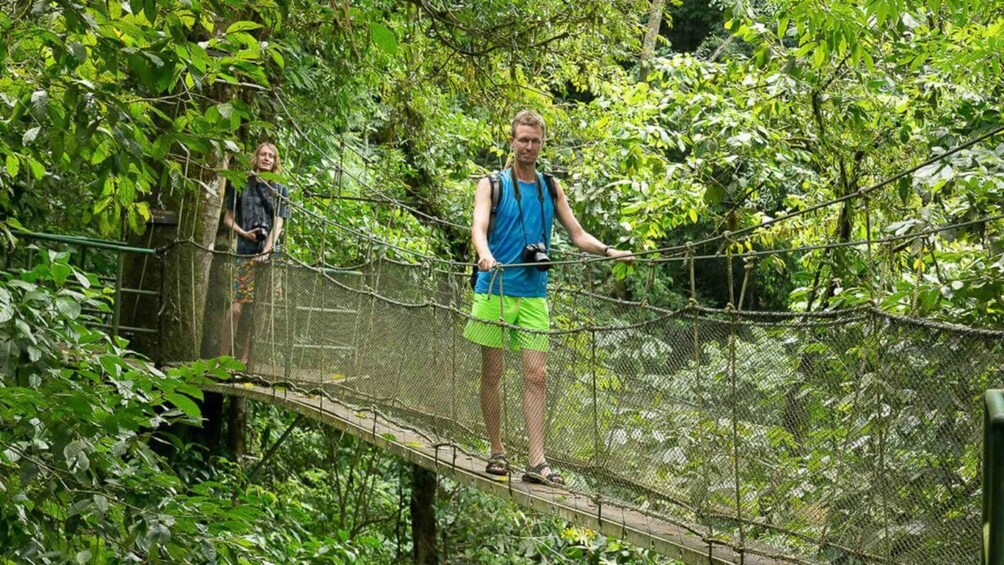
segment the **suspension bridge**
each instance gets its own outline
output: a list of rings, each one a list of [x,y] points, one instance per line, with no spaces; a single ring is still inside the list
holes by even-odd
[[[854,246],[868,254],[896,253],[897,244],[965,226],[959,224],[898,236],[841,242],[794,250],[731,252],[746,233],[727,234],[639,259],[639,276],[650,284],[659,263],[676,260],[689,267],[689,289],[696,296],[696,263],[721,261],[731,295],[727,308],[707,308],[694,301],[675,309],[607,297],[595,290],[610,274],[610,263],[577,258],[557,262],[549,294],[553,328],[543,333],[549,342],[546,443],[549,462],[566,473],[566,488],[525,484],[515,474],[502,478],[485,475],[486,433],[478,400],[481,351],[462,337],[471,310],[466,265],[403,249],[333,221],[294,200],[289,203],[302,230],[353,240],[364,260],[347,268],[331,268],[323,251],[294,247],[283,258],[256,264],[257,300],[249,318],[255,335],[245,373],[209,387],[213,391],[275,404],[336,427],[447,477],[691,563],[975,563],[980,555],[984,392],[1001,384],[1002,333],[889,314],[872,304],[836,311],[794,313],[750,311],[748,291],[756,260],[764,255]],[[199,359],[234,337],[223,335],[209,305],[229,303],[234,256],[191,241],[178,241],[143,259],[144,289],[118,289],[112,329],[155,340],[160,363],[181,363]],[[520,405],[523,384],[518,357],[507,357],[502,387],[502,434],[517,469],[525,462],[527,444]],[[722,242],[722,252],[700,254],[701,244]],[[156,328],[138,328],[135,319],[156,320]],[[122,274],[124,248],[112,246]],[[999,221],[990,215],[967,224]],[[885,181],[856,194],[861,198]],[[498,321],[504,333],[515,329]]]
[[[741,304],[720,311],[691,304],[677,311],[612,300],[560,282],[553,287],[549,358],[547,448],[550,461],[571,475],[568,490],[493,479],[484,474],[485,434],[478,399],[481,353],[461,336],[468,317],[466,275],[380,258],[353,273],[333,273],[291,262],[261,265],[274,295],[255,315],[257,334],[244,383],[221,384],[216,390],[277,403],[330,423],[426,467],[487,490],[694,563],[971,563],[979,550],[980,409],[983,392],[997,381],[1002,333],[960,328],[893,316],[871,307],[811,314],[744,312]],[[522,381],[516,357],[508,360],[503,385],[503,437],[516,461],[527,454],[520,404]],[[189,330],[166,324],[165,334],[180,342]],[[176,247],[164,259],[210,252]],[[190,356],[175,352],[173,361],[197,359],[197,343],[192,339]],[[166,293],[167,312],[188,306]],[[182,260],[172,269],[178,277],[190,276]]]

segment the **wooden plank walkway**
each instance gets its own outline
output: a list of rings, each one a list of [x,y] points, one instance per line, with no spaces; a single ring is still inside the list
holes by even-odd
[[[707,543],[689,530],[608,501],[603,501],[602,508],[589,497],[554,487],[530,484],[507,477],[492,477],[484,473],[486,460],[467,453],[444,440],[440,443],[430,443],[429,438],[379,416],[373,411],[360,411],[326,398],[249,384],[217,384],[205,385],[204,390],[280,405],[294,412],[351,434],[369,443],[462,484],[499,496],[510,498],[520,505],[561,518],[580,526],[624,539],[638,546],[647,548],[690,565],[777,565],[805,562],[765,556],[747,552],[742,555],[728,547]]]

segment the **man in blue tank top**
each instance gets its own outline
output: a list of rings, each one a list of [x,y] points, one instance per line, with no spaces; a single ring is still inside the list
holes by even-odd
[[[486,470],[488,474],[506,475],[510,469],[500,431],[501,409],[499,386],[503,371],[504,346],[521,353],[524,378],[524,392],[522,403],[528,438],[528,465],[522,479],[529,482],[563,484],[563,477],[548,466],[544,452],[548,336],[544,333],[550,328],[546,296],[547,272],[532,265],[496,270],[496,265],[533,262],[550,252],[552,223],[556,217],[567,231],[573,244],[582,251],[615,258],[628,263],[634,259],[631,253],[606,246],[583,229],[575,217],[560,185],[554,179],[553,194],[543,175],[537,172],[536,165],[545,137],[545,123],[537,113],[525,110],[516,115],[511,126],[511,145],[514,157],[513,167],[499,173],[500,194],[493,214],[492,182],[486,177],[477,186],[471,239],[478,255],[478,270],[471,320],[463,333],[467,339],[481,346],[482,358],[480,401],[491,446],[491,452]],[[500,319],[519,329],[514,330],[498,325]],[[496,322],[489,325],[476,319]]]

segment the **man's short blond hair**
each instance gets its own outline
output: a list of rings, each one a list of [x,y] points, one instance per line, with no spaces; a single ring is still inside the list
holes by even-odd
[[[521,110],[514,118],[511,125],[511,137],[515,139],[516,129],[519,125],[535,127],[539,128],[544,135],[545,131],[545,123],[542,117],[536,112],[529,110]]]

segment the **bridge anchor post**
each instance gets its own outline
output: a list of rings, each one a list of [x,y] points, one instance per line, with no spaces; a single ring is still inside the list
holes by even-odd
[[[437,485],[437,476],[435,472],[412,463],[412,491],[410,505],[412,523],[413,555],[413,562],[417,565],[431,565],[439,563],[436,546],[436,531],[435,504]]]

